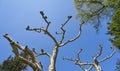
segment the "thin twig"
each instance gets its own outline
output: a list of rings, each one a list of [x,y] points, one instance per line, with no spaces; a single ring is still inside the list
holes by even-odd
[[[46,29],[47,31],[51,22],[47,20],[47,15],[46,17],[43,11],[40,11],[40,13],[45,22],[47,23]]]
[[[47,52],[45,52],[42,48],[40,53],[37,53],[36,57],[40,56],[41,55],[45,55],[49,57],[50,59],[52,55]]]
[[[61,46],[63,46],[69,43],[74,41],[79,38],[82,32],[82,25],[86,23],[83,21],[82,21],[79,27],[79,31],[77,35],[73,38],[69,40],[68,40],[60,45]]]
[[[100,65],[98,64],[110,58],[115,54],[115,50],[112,48],[111,47],[112,53],[111,54],[100,60],[98,60],[98,57],[100,57],[102,53],[102,47],[103,49],[102,45],[99,45],[99,49],[100,48],[98,53],[93,57],[93,61],[95,61],[91,63],[89,62],[82,62],[80,61],[80,57],[79,56],[82,50],[82,49],[79,50],[77,54],[77,58],[76,59],[70,58],[64,58],[64,60],[74,61],[72,62],[76,63],[74,64],[80,66],[81,67],[83,71],[91,71],[94,67],[96,70],[97,71],[102,71],[102,69]],[[86,66],[89,66],[89,68],[86,68]]]
[[[41,31],[45,32],[43,33],[47,35],[55,42],[55,45],[58,45],[58,43],[56,39],[48,30],[49,26],[51,22],[50,23],[47,19],[47,15],[46,17],[43,11],[40,11],[40,13],[42,17],[47,24],[47,26],[45,27],[37,28],[33,28],[33,29],[28,26],[27,26],[26,30],[30,31],[34,31],[40,33]]]
[[[73,16],[68,16],[68,19],[64,22],[66,23],[62,24],[61,28],[62,32],[62,37],[59,43],[60,44],[63,42],[65,34],[66,31],[65,31],[64,27],[72,17]]]
[[[81,51],[82,53],[82,49],[80,49],[77,54],[77,60],[78,58],[80,61],[80,56],[79,58]]]
[[[104,62],[106,60],[111,58],[115,53],[115,49],[111,47],[112,53],[109,55],[98,61],[100,62]]]

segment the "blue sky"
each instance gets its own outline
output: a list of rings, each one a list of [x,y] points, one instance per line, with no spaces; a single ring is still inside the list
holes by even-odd
[[[42,10],[48,17],[48,21],[49,19],[52,23],[49,30],[54,34],[54,32],[59,31],[59,28],[60,24],[64,23],[67,18],[67,16],[72,15],[73,17],[66,26],[66,30],[68,30],[66,35],[66,39],[69,39],[75,36],[76,33],[77,35],[79,20],[75,19],[76,12],[74,6],[73,0],[51,0],[53,1],[47,0],[0,0],[0,62],[1,62],[6,59],[9,55],[14,55],[12,52],[12,50],[8,42],[4,37],[3,39],[3,35],[7,33],[16,41],[19,41],[20,44],[26,46],[24,45],[28,45],[31,48],[35,47],[37,52],[38,51],[39,52],[41,48],[50,53],[52,53],[52,50],[54,45],[51,39],[42,33],[30,32],[25,30],[26,26],[37,27],[41,27],[46,25],[44,21],[42,19],[39,13]],[[111,53],[110,49],[108,48],[112,46],[112,45],[108,40],[110,36],[105,34],[107,31],[107,27],[106,23],[107,21],[105,18],[102,22],[102,26],[98,35],[96,33],[91,24],[84,25],[82,28],[83,30],[82,34],[80,38],[74,42],[67,45],[60,49],[58,57],[57,66],[57,71],[82,71],[80,67],[76,66],[73,62],[67,61],[62,60],[62,56],[69,57],[67,58],[75,57],[77,52],[80,48],[83,48],[83,51],[80,56],[82,61],[92,61],[92,56],[94,56],[96,52],[97,54],[99,47],[98,49],[99,44],[102,44],[104,48],[103,49],[103,53],[101,57],[99,58],[101,58]],[[102,67],[104,71],[115,71],[115,67],[116,61],[119,57],[120,59],[119,52],[118,50],[117,53],[110,59],[102,63],[101,64]],[[44,66],[44,70],[47,71],[47,68],[49,63],[49,59],[45,56],[42,56],[38,58],[42,62]],[[54,36],[58,39],[59,39],[60,36]]]

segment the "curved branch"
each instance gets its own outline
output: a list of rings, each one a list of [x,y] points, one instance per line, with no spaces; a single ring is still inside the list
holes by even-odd
[[[41,55],[45,55],[49,57],[50,59],[52,55],[46,52],[42,49],[40,50],[42,51],[35,56],[37,57]]]
[[[82,32],[82,25],[86,23],[84,22],[83,20],[79,26],[79,31],[77,35],[73,38],[68,40],[60,45],[60,47],[65,45],[69,43],[74,41],[79,38]]]
[[[39,64],[39,63],[36,59],[34,54],[33,51],[32,51],[26,46],[27,47],[22,46],[17,42],[16,42],[13,40],[12,40],[8,34],[5,34],[4,36],[9,42],[12,48],[14,53],[19,60],[24,63],[30,66],[31,66],[34,71],[43,71],[42,68],[42,64]],[[25,58],[20,55],[18,49],[20,49],[21,50],[29,56],[30,56],[30,58],[32,61],[29,60],[29,58]]]
[[[60,44],[63,42],[66,31],[65,31],[64,27],[72,17],[73,16],[68,16],[68,19],[64,22],[66,23],[62,24],[61,28],[62,32],[62,37],[59,43]]]
[[[112,53],[100,60],[99,62],[104,62],[106,60],[111,58],[115,53],[115,49],[111,47]]]

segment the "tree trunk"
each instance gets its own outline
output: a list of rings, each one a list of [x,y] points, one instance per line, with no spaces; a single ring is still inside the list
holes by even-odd
[[[56,71],[56,61],[58,53],[58,46],[55,46],[54,51],[53,49],[53,53],[50,59],[50,61],[49,70],[47,71]]]

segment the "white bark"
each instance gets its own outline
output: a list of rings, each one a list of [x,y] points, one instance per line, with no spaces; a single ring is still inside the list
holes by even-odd
[[[56,71],[56,61],[58,53],[58,46],[57,46],[53,49],[53,53],[50,59],[49,71]]]

